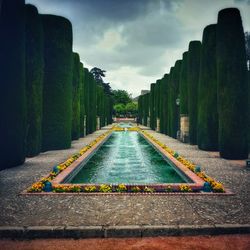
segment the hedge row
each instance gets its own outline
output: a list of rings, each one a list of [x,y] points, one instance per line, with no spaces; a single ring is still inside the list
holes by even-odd
[[[1,98],[1,115],[2,119],[0,128],[2,144],[0,157],[1,161],[0,170],[22,164],[27,156],[34,156],[43,151],[70,148],[72,140],[93,132],[97,129],[97,112],[100,117],[100,125],[103,126],[112,122],[112,101],[110,96],[105,94],[101,86],[97,86],[92,74],[83,67],[78,54],[72,51],[72,26],[69,20],[63,17],[52,15],[40,15],[35,6],[25,4],[25,0],[2,0],[0,11],[0,30],[1,34],[0,45],[0,52],[1,56],[0,65],[1,70],[0,79],[1,85],[0,89],[3,94]],[[101,102],[97,102],[97,96],[101,92]]]
[[[150,102],[149,108],[150,126],[153,130],[157,129],[157,119],[160,119],[160,132],[175,138],[177,137],[177,131],[180,131],[180,121],[182,116],[188,116],[189,120],[189,144],[198,144],[199,149],[208,150],[219,150],[221,157],[229,159],[244,159],[248,158],[250,135],[250,121],[249,78],[247,82],[246,54],[243,28],[239,10],[234,8],[229,8],[220,11],[218,15],[218,20],[217,24],[210,25],[204,28],[202,43],[199,41],[190,41],[188,51],[184,52],[181,60],[176,61],[175,66],[171,68],[169,74],[165,74],[163,78],[156,81],[156,84],[151,84],[149,96]],[[138,113],[140,122],[144,108],[141,96],[139,99]]]

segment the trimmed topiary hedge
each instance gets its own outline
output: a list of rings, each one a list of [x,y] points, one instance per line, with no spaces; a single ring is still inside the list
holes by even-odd
[[[180,116],[179,113],[179,105],[178,107],[176,101],[179,96],[179,84],[180,76],[181,64],[181,60],[177,60],[173,69],[171,85],[171,97],[172,95],[171,102],[171,111],[172,109],[171,116],[170,129],[169,133],[171,137],[176,138],[177,136],[177,132],[179,129]]]
[[[204,28],[203,35],[201,53],[200,70],[198,98],[198,110],[197,133],[197,139],[198,147],[203,150],[214,151],[218,150],[218,121],[217,98],[217,83],[216,60],[216,23],[208,26]]]
[[[44,81],[43,104],[42,142],[42,149],[43,151],[68,148],[71,146],[71,136],[72,114],[72,26],[69,20],[60,16],[48,15],[42,15],[43,26],[44,30],[44,54],[45,62]]]
[[[0,47],[0,75],[1,107],[1,114],[0,136],[3,147],[1,147],[0,154],[1,161],[0,170],[22,164],[25,160],[26,152],[25,140],[27,131],[26,120],[25,70],[25,7],[24,0],[3,0],[1,4],[0,15],[0,28],[1,32]]]
[[[188,115],[188,90],[187,75],[188,71],[187,70],[188,64],[188,52],[184,52],[183,55],[181,67],[180,78],[180,84],[179,88],[180,94],[180,114],[182,115]]]
[[[168,133],[167,129],[167,125],[168,121],[167,122],[168,116],[168,90],[169,78],[169,74],[165,74],[163,78],[162,79],[162,118],[161,127],[162,133],[166,134]]]
[[[187,77],[188,92],[187,95],[191,98],[188,98],[188,104],[189,124],[189,142],[194,145],[197,144],[197,109],[198,111],[197,102],[198,88],[199,76],[200,64],[201,42],[199,41],[191,41],[189,44],[188,58],[187,69],[188,72]]]
[[[80,97],[81,93],[80,72],[80,58],[78,53],[72,53],[73,61],[73,71],[72,90],[72,131],[71,129],[72,140],[76,140],[79,139],[80,135]]]
[[[154,91],[155,87],[155,83],[152,83],[150,86],[150,108],[149,106],[150,114],[150,125],[151,129],[153,129],[154,130],[156,126],[156,121],[155,106],[155,95]]]
[[[80,70],[80,137],[84,137],[85,136],[84,131],[85,131],[84,128],[84,124],[85,108],[85,104],[84,106],[85,101],[83,100],[85,100],[84,85],[84,70],[83,65],[80,61],[80,66],[79,64]]]
[[[41,18],[41,16],[39,15],[36,7],[29,4],[25,6],[26,14],[26,84],[27,106],[27,139],[26,152],[27,156],[31,157],[39,154],[41,150],[42,136],[42,116],[43,94],[43,76],[44,66],[43,43],[43,28]]]
[[[219,125],[219,148],[221,157],[228,159],[246,159],[248,156],[247,129],[247,104],[248,95],[247,82],[246,59],[245,43],[241,17],[238,9],[234,8],[228,8],[220,11],[218,15],[217,34],[216,41],[217,39],[217,68],[218,90],[218,103]]]

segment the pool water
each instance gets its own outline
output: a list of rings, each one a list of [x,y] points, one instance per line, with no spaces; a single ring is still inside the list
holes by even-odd
[[[187,181],[185,177],[180,175],[163,157],[160,153],[137,132],[127,131],[123,132],[113,132],[109,138],[97,151],[90,159],[87,163],[83,163],[81,170],[77,174],[77,175],[70,180],[70,183],[102,183],[113,184],[117,183],[136,184],[168,183],[186,183]]]

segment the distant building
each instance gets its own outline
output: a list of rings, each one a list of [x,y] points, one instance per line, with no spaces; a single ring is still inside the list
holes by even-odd
[[[141,95],[142,95],[146,94],[150,92],[149,90],[141,90]],[[138,100],[139,96],[138,96],[134,98],[133,99],[134,102],[138,102]]]

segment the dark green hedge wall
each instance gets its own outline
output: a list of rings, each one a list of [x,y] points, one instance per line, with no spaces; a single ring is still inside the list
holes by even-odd
[[[85,108],[85,104],[84,106],[85,101],[83,100],[85,100],[84,89],[84,70],[83,65],[80,61],[80,66],[79,64],[80,70],[80,137],[84,137],[85,136],[84,131],[84,124]]]
[[[168,87],[167,94],[167,107],[168,111],[167,122],[167,134],[170,136],[172,136],[171,131],[172,133],[172,129],[173,115],[174,115],[173,111],[174,106],[173,105],[173,92],[174,78],[173,80],[174,67],[171,67],[169,75]]]
[[[173,107],[173,114],[172,129],[171,134],[173,138],[177,138],[177,132],[180,128],[180,109],[176,102],[179,97],[179,93],[180,77],[181,68],[182,60],[177,60],[174,67],[173,78],[173,97],[174,95],[173,102],[174,102]]]
[[[204,28],[203,35],[201,53],[200,70],[198,98],[198,110],[197,133],[197,139],[198,147],[203,150],[214,151],[218,150],[218,121],[217,98],[217,83],[216,60],[216,23],[208,26]]]
[[[80,97],[81,93],[80,72],[80,58],[78,53],[72,53],[73,61],[73,70],[72,89],[72,130],[71,134],[72,136],[72,140],[76,140],[79,139],[80,135]]]
[[[1,96],[0,100],[1,109],[0,136],[3,146],[0,151],[0,157],[1,161],[0,170],[22,164],[25,160],[26,151],[25,140],[27,130],[26,127],[26,107],[25,84],[25,17],[25,7],[24,0],[4,0],[1,5],[0,22],[1,37],[0,42],[0,88]]]
[[[90,132],[89,121],[89,111],[90,113],[89,104],[90,97],[89,94],[89,78],[90,74],[88,69],[86,68],[84,68],[84,97],[85,95],[84,102],[85,109],[86,121],[85,119],[86,127],[86,134],[87,136]]]
[[[42,142],[42,149],[43,151],[68,148],[71,146],[71,135],[72,113],[72,27],[70,22],[63,17],[51,15],[42,15],[43,26],[44,30],[44,54],[45,62],[44,81],[43,104]]]
[[[153,129],[154,130],[156,125],[156,121],[155,106],[155,95],[154,91],[155,87],[155,83],[152,83],[150,86],[150,125],[151,129]]]
[[[248,97],[247,86],[246,56],[244,35],[240,13],[238,9],[234,8],[228,8],[220,11],[218,15],[217,34],[217,62],[218,96],[219,129],[219,148],[221,157],[229,159],[246,159],[248,156],[247,129],[247,101]]]
[[[189,43],[188,60],[187,68],[188,72],[187,76],[188,92],[188,96],[191,98],[188,98],[188,103],[189,123],[189,142],[194,145],[197,144],[197,111],[198,109],[197,104],[198,88],[199,76],[200,64],[201,42],[199,41],[192,41]]]
[[[169,78],[169,74],[165,74],[163,78],[162,79],[162,120],[161,127],[162,133],[166,134],[168,133],[167,129],[168,119],[168,92]]]
[[[142,108],[142,95],[140,95],[138,99],[138,117],[137,117],[139,125],[140,124],[142,124],[142,114],[143,116],[142,110],[143,106]]]
[[[26,71],[26,85],[27,107],[27,139],[26,152],[27,156],[31,157],[39,154],[41,150],[42,136],[42,116],[43,94],[43,75],[44,67],[43,44],[43,29],[42,25],[41,16],[39,15],[36,7],[32,5],[26,5]]]
[[[188,87],[187,78],[188,56],[188,52],[184,52],[183,55],[181,67],[180,78],[180,84],[179,88],[180,94],[180,114],[187,115],[188,115]]]
[[[88,106],[87,120],[87,124],[88,132],[90,133],[94,133],[92,132],[96,131],[96,116],[97,112],[96,107],[96,83],[92,74],[90,73],[89,72],[88,81],[88,89],[89,87],[87,94],[88,92],[88,99],[89,97]]]

